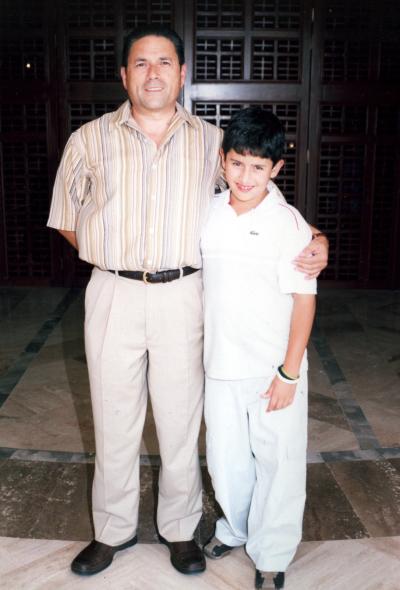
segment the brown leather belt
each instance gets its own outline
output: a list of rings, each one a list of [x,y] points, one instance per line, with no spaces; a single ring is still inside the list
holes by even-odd
[[[188,266],[179,269],[165,270],[156,272],[142,271],[132,271],[120,270],[122,271],[109,270],[109,272],[116,274],[117,272],[119,276],[126,278],[143,281],[146,283],[163,283],[170,282],[179,278],[190,275],[199,270],[199,269]]]

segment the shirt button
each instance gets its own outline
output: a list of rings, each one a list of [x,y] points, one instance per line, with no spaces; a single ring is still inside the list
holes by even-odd
[[[151,229],[150,227],[149,232],[152,236],[154,233],[154,229],[152,228]]]
[[[156,199],[156,195],[152,195],[151,198],[152,201],[155,201]]]
[[[150,265],[152,264],[152,260],[151,259],[147,259],[146,262],[149,266]]]

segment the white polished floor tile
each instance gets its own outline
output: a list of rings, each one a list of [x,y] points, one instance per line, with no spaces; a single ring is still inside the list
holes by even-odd
[[[253,588],[253,567],[243,550],[239,549],[223,560],[215,562],[208,560],[206,573],[194,576],[183,576],[171,568],[167,549],[160,545],[148,545],[142,544],[118,554],[109,569],[92,577],[80,577],[70,573],[69,564],[74,555],[85,545],[77,542],[0,538],[0,590],[68,590],[72,589],[93,590],[244,590]],[[400,537],[303,543],[287,575],[285,590],[400,590]]]

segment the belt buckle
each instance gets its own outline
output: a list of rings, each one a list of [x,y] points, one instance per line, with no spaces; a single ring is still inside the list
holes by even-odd
[[[149,271],[144,271],[143,274],[143,282],[146,284],[151,284],[147,277],[148,274],[150,274]]]

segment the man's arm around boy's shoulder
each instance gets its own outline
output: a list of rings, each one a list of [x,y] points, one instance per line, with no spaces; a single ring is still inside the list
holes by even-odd
[[[309,226],[312,233],[313,239],[299,254],[293,261],[297,270],[306,274],[308,280],[316,278],[326,267],[328,263],[329,247],[329,241],[326,235],[316,228],[310,225]]]

